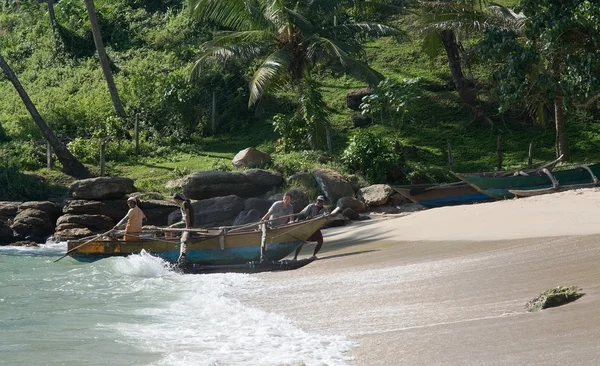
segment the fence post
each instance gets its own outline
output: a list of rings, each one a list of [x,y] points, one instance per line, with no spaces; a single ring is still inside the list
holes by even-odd
[[[497,142],[497,170],[501,170],[502,168],[503,160],[502,141],[502,136],[500,135],[498,135]]]
[[[47,169],[52,169],[53,165],[52,156],[52,149],[50,144],[47,140],[46,145],[46,151],[47,165]]]
[[[453,171],[455,170],[454,165],[452,153],[452,149],[450,139],[449,137],[447,140],[447,147],[448,159],[451,170]]]
[[[532,165],[532,158],[533,144],[531,141],[529,145],[528,160],[528,165]]]
[[[105,174],[105,155],[106,141],[104,138],[101,143],[100,156],[100,176],[104,176]]]
[[[139,155],[139,119],[137,114],[136,113],[135,118],[134,133],[135,145],[135,149],[136,155]]]
[[[213,135],[216,135],[217,128],[216,117],[216,112],[217,114],[216,107],[216,92],[213,91],[212,98],[212,108],[211,115],[212,127],[212,131]]]

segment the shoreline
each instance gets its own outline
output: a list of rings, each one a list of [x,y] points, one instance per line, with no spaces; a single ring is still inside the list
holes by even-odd
[[[251,299],[253,305],[285,315],[307,331],[333,335],[342,335],[358,344],[349,354],[355,359],[349,364],[362,365],[532,364],[554,364],[568,362],[593,365],[600,362],[597,346],[600,342],[600,237],[600,190],[590,189],[529,198],[426,210],[395,218],[382,218],[354,223],[350,226],[323,230],[325,243],[317,261],[296,271],[260,274],[270,291],[259,299]],[[528,313],[523,306],[546,289],[568,285],[578,285],[587,294],[573,303],[535,313]],[[310,256],[314,246],[306,245],[299,257]]]

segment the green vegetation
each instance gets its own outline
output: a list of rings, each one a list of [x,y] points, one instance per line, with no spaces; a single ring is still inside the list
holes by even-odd
[[[192,14],[184,1],[138,0],[94,0],[102,36],[126,118],[117,118],[96,53],[86,7],[81,0],[55,1],[56,27],[52,26],[46,1],[5,2],[0,9],[0,54],[15,73],[45,122],[75,157],[94,174],[98,174],[100,147],[106,140],[106,174],[133,177],[139,190],[166,193],[176,190],[176,183],[165,185],[197,170],[232,170],[231,160],[238,151],[251,146],[273,154],[272,167],[285,175],[319,166],[333,167],[345,174],[357,174],[371,182],[407,183],[452,181],[446,149],[451,144],[455,171],[486,171],[496,169],[498,136],[503,137],[503,170],[524,165],[532,142],[534,161],[554,159],[557,149],[569,148],[572,163],[600,161],[599,93],[600,31],[596,23],[587,21],[600,17],[591,1],[577,0],[566,10],[556,11],[552,1],[507,0],[495,2],[504,6],[521,5],[531,21],[523,28],[511,27],[515,20],[500,16],[477,1],[463,1],[462,13],[442,2],[432,2],[430,7],[405,9],[402,1],[381,0],[379,8],[342,0],[322,1],[320,9],[290,8],[280,9],[291,29],[303,30],[287,40],[274,32],[282,20],[266,9],[262,0],[246,0],[261,11],[227,18],[217,11]],[[46,177],[44,185],[35,188],[36,195],[59,196],[74,178],[63,174],[61,162],[47,170],[45,138],[9,80],[0,71],[0,176],[17,183],[32,173]],[[364,126],[354,127],[351,115],[362,113],[346,107],[346,93],[369,85],[351,76],[362,74],[373,86],[373,94],[363,101],[363,113],[372,119]],[[568,144],[558,139],[554,125],[557,95],[563,97],[564,126]],[[199,64],[194,77],[190,77],[198,55],[203,60],[217,51],[232,51],[227,63]],[[4,185],[0,199],[35,199],[31,193],[19,191]],[[565,34],[551,22],[562,16],[562,25],[578,30],[567,39],[555,36]],[[243,1],[196,0],[189,4],[239,4]],[[562,52],[558,63],[541,41],[552,39],[546,46]],[[465,26],[467,21],[486,19],[490,27]],[[139,146],[134,143],[135,125],[139,125]],[[438,48],[426,47],[435,36]],[[457,61],[460,73],[448,65]],[[375,38],[389,33],[403,36]],[[358,38],[356,29],[368,31]],[[309,40],[296,49],[298,40]]]

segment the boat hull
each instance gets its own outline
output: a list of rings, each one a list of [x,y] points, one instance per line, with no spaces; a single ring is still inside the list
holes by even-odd
[[[492,198],[478,191],[467,183],[461,184],[431,185],[395,186],[392,188],[408,199],[414,202],[429,208],[477,203],[492,201]]]
[[[271,262],[248,262],[243,264],[223,265],[199,265],[195,264],[179,266],[179,270],[184,273],[191,274],[233,273],[250,273],[273,272],[292,270],[303,267],[311,263],[317,258],[312,257],[310,258],[295,260],[287,260]]]
[[[262,231],[258,230],[235,231],[210,230],[190,236],[187,243],[186,254],[186,264],[213,265],[226,265],[243,264],[261,259],[261,249]],[[73,251],[68,255],[77,260],[83,262],[91,262],[105,258],[119,256],[126,256],[144,251],[161,258],[170,263],[176,263],[179,257],[181,244],[178,238],[172,239],[167,239],[163,237],[146,237],[142,236],[139,240],[125,241],[112,238],[102,238],[88,243],[78,240],[68,242],[68,251]],[[267,231],[264,255],[268,261],[279,261],[296,249],[328,220],[323,216],[314,219],[277,227]]]
[[[504,199],[516,197],[510,190],[522,191],[529,190],[539,190],[553,188],[553,183],[547,174],[539,171],[539,174],[524,176],[496,177],[497,178],[479,176],[474,174],[466,174],[456,173],[456,176],[468,183],[480,192],[497,199]],[[569,186],[590,183],[592,178],[589,172],[582,168],[575,168],[559,171],[553,171],[552,174],[560,186]],[[600,176],[600,164],[589,165],[590,171],[596,176]]]
[[[525,190],[510,190],[510,193],[514,194],[517,197],[530,197],[540,195],[556,193],[563,192],[571,190],[579,189],[594,188],[599,186],[595,183],[587,183],[585,184],[581,184],[562,186],[546,188],[541,189]]]

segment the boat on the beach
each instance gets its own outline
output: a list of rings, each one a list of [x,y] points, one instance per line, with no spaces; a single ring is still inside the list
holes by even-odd
[[[204,266],[233,265],[244,265],[250,262],[275,262],[279,261],[294,251],[328,220],[326,216],[320,216],[312,219],[279,226],[265,230],[257,229],[259,225],[255,224],[236,227],[225,227],[217,229],[179,229],[189,235],[185,240],[186,268],[193,265]],[[163,229],[141,234],[138,239],[125,241],[111,235],[101,235],[91,240],[71,240],[67,242],[67,255],[81,262],[91,262],[105,258],[119,256],[126,256],[144,251],[161,258],[170,263],[176,264],[180,255],[181,243],[183,239],[165,237],[165,232],[173,231],[177,229]]]
[[[476,176],[493,178],[497,177],[524,176],[534,174],[539,174],[544,169],[552,171],[557,164],[561,161],[564,155],[562,153],[559,157],[552,161],[548,162],[541,162],[532,164],[519,168],[510,170],[479,172],[457,173],[453,172],[454,175],[460,174],[469,175],[474,175]]]
[[[403,196],[412,201],[428,208],[486,202],[494,199],[480,192],[465,182],[457,182],[448,184],[429,184],[398,186],[391,186],[394,190]]]
[[[397,192],[408,199],[412,201],[428,208],[478,203],[493,201],[496,197],[491,196],[479,190],[468,182],[461,180],[462,181],[445,184],[428,184],[397,186],[391,187]],[[552,170],[561,159],[563,155],[551,162],[545,162],[529,165],[518,169],[492,172],[466,173],[470,176],[493,179],[495,178],[535,174],[542,169]]]
[[[552,182],[552,187],[536,189],[524,190],[520,190],[512,189],[508,191],[518,197],[529,197],[534,196],[554,193],[577,189],[590,188],[598,187],[600,184],[600,182],[590,167],[583,165],[575,167],[586,170],[589,174],[590,181],[586,183],[568,184],[562,184],[549,172],[545,172],[548,176]]]
[[[580,165],[571,169],[550,172],[548,169],[542,170],[534,174],[502,177],[485,177],[476,175],[468,174],[455,173],[455,175],[475,188],[480,192],[497,199],[504,199],[516,197],[514,191],[523,196],[527,193],[523,191],[533,191],[532,194],[555,191],[560,187],[572,189],[577,188],[584,188],[584,185],[597,184],[595,179],[600,173],[600,163],[587,166]]]

